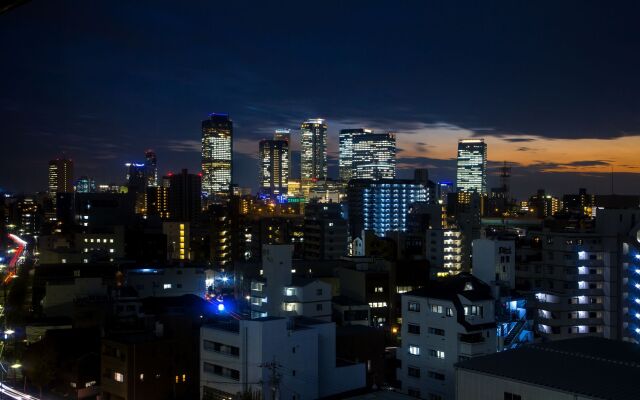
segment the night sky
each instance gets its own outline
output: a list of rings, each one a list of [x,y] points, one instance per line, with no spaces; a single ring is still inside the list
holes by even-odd
[[[199,172],[200,122],[211,112],[229,112],[235,124],[234,182],[255,188],[257,141],[281,126],[297,130],[305,118],[324,117],[329,123],[330,175],[337,177],[337,131],[350,126],[398,132],[400,177],[410,176],[412,167],[429,167],[433,179],[454,179],[457,139],[473,136],[486,138],[492,168],[506,160],[514,163],[512,184],[516,195],[525,196],[542,187],[557,195],[585,187],[597,193],[610,193],[612,168],[616,193],[638,193],[640,134],[640,2],[544,1],[387,1],[226,1],[80,1],[34,0],[0,16],[0,131],[3,145],[0,186],[11,191],[46,190],[47,161],[64,153],[76,162],[76,176],[90,175],[102,183],[124,181],[126,161],[142,160],[146,148],[157,150],[160,173],[185,167]]]

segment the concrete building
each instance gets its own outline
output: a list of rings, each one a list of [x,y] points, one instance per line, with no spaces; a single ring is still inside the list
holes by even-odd
[[[334,323],[304,318],[291,318],[266,317],[252,320],[233,320],[207,323],[201,329],[201,399],[206,400],[232,399],[237,393],[253,393],[263,398],[271,398],[305,400],[334,396],[367,386],[365,364],[341,364],[336,359],[336,329]]]
[[[463,248],[462,243],[464,239],[460,230],[453,228],[437,228],[426,230],[426,257],[434,270],[455,274],[462,271]]]
[[[591,337],[586,337],[525,346],[517,349],[463,361],[456,366],[456,400],[479,400],[492,399],[521,400],[536,399],[555,400],[638,399],[638,371],[640,364],[640,349],[633,344]]]
[[[473,257],[472,255],[473,264],[472,273],[481,280],[488,283],[498,281],[505,282],[507,287],[515,288],[515,263],[516,259],[515,254],[515,242],[512,240],[477,239],[472,241]]]
[[[401,367],[398,371],[402,392],[417,397],[439,400],[453,399],[455,391],[455,373],[454,366],[458,361],[496,352],[496,335],[494,313],[494,299],[489,286],[470,274],[459,274],[430,282],[425,286],[402,295],[403,324],[401,329],[402,345],[397,356],[401,361]]]
[[[251,317],[256,318],[271,316],[302,316],[330,321],[332,312],[331,305],[331,285],[319,279],[298,277],[292,276],[292,257],[293,245],[264,245],[262,252],[262,278],[251,281],[251,295],[250,299]]]
[[[536,317],[536,331],[546,339],[556,340],[585,335],[592,335],[612,339],[638,340],[635,330],[639,328],[636,308],[639,304],[638,282],[636,250],[638,246],[637,233],[640,214],[639,209],[615,210],[598,210],[594,228],[564,230],[556,229],[529,233],[533,244],[538,252],[539,257],[517,263],[516,287],[529,292],[533,300],[530,305]]]
[[[342,208],[341,204],[333,203],[322,203],[314,202],[306,205],[305,209],[304,228],[304,259],[324,260],[339,259],[347,254],[348,240],[348,232],[347,221],[342,216]]]
[[[167,242],[167,256],[168,260],[173,260],[184,261],[190,259],[190,223],[184,222],[164,221],[162,224],[162,228],[163,232],[166,236]]]

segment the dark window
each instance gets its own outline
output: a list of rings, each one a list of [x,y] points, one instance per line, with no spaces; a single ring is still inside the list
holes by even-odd
[[[413,388],[408,388],[408,395],[412,397],[415,397],[420,398],[421,396],[420,390]]]
[[[504,400],[522,400],[521,395],[514,394],[509,392],[504,392]]]
[[[321,304],[316,304],[316,311],[322,311],[323,309],[323,305]]]
[[[408,324],[407,329],[408,327],[408,333],[415,334],[420,334],[420,325],[414,324]]]
[[[408,311],[419,312],[420,310],[420,304],[416,302],[408,302]]]
[[[316,295],[321,296],[323,293],[323,289],[317,289],[316,291]]]
[[[429,378],[430,378],[438,380],[443,381],[445,380],[445,376],[444,374],[433,371],[428,371],[428,374]]]
[[[408,376],[418,378],[420,377],[420,369],[418,368],[409,366],[408,369]]]
[[[428,333],[431,334],[442,336],[446,335],[445,334],[445,331],[442,329],[435,328],[431,327],[428,328]]]

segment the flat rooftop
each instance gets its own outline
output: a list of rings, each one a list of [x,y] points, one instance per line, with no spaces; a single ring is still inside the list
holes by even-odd
[[[470,359],[455,365],[458,369],[473,371],[489,375],[498,376],[512,380],[555,389],[561,391],[602,399],[615,399],[626,400],[639,399],[640,357],[640,346],[631,343],[594,337],[586,337],[539,344],[527,345],[516,349]]]

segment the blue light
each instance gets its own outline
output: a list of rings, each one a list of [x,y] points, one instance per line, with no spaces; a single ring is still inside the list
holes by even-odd
[[[229,278],[225,276],[220,279],[225,283],[228,282]]]
[[[225,309],[225,307],[223,303],[219,303],[217,307],[218,311],[224,311]]]

